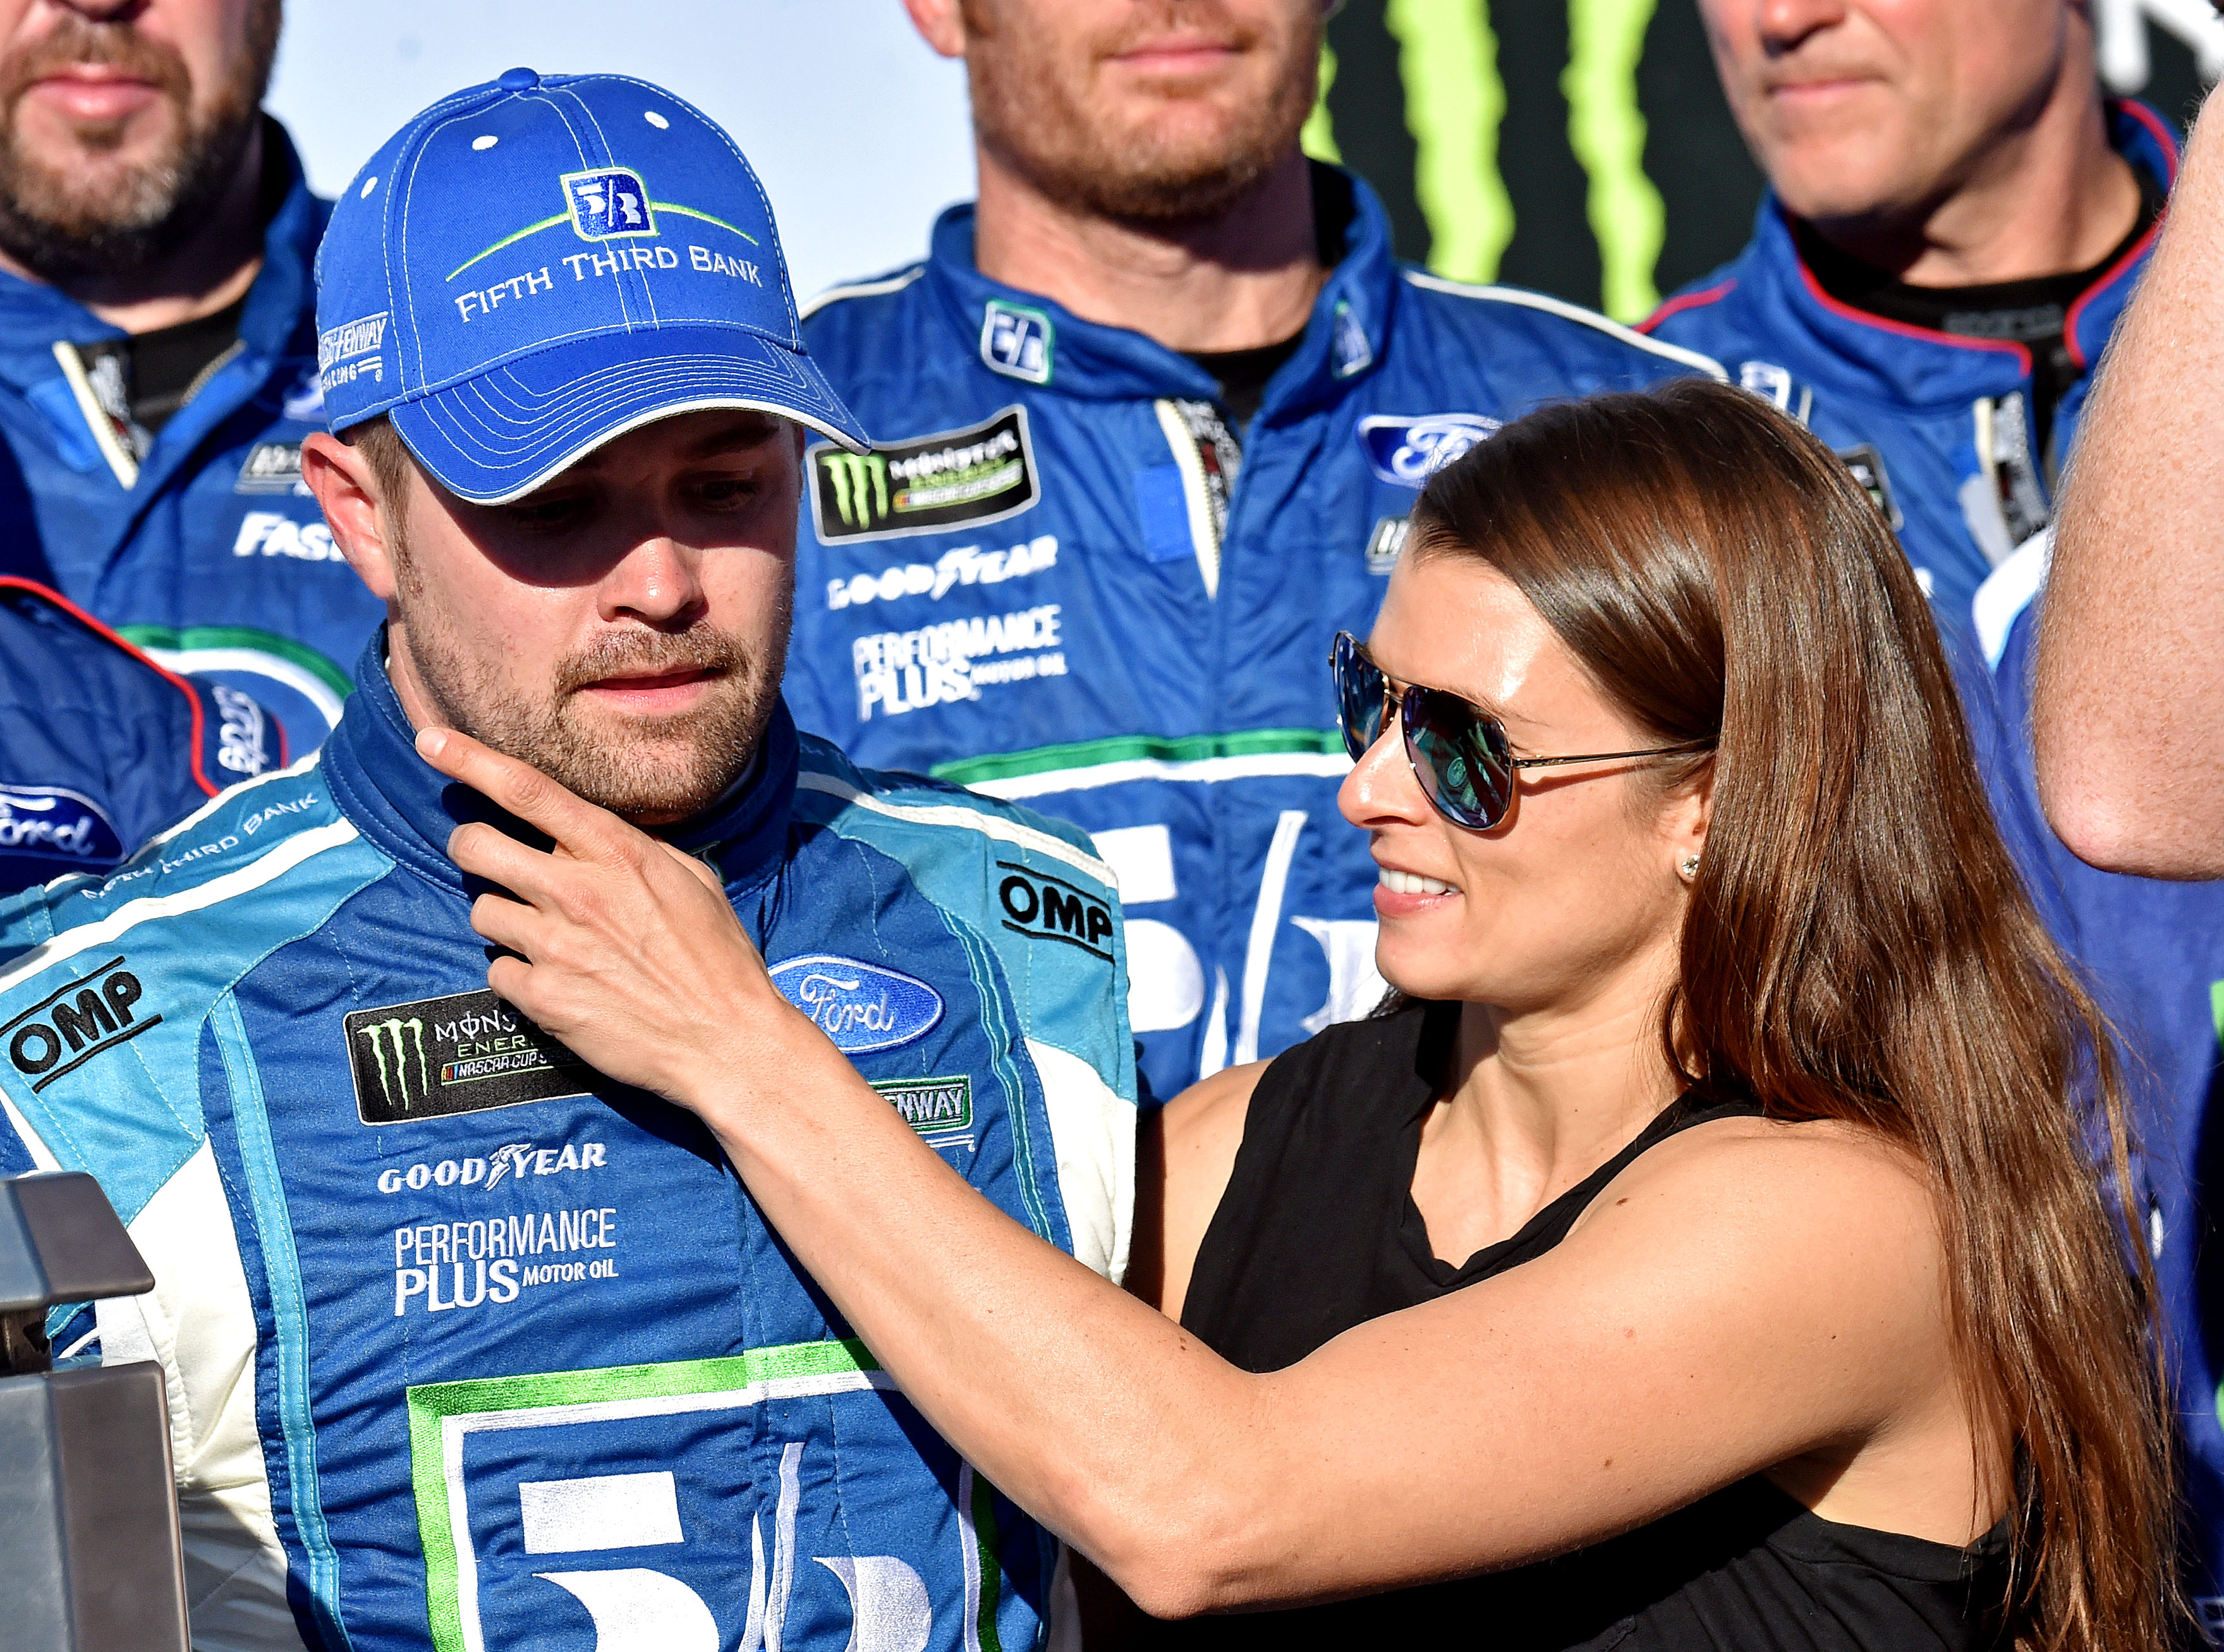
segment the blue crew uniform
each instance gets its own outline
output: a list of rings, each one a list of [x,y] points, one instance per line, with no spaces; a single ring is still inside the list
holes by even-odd
[[[58,1352],[161,1359],[167,1375],[197,1647],[396,1652],[514,1646],[588,1652],[616,1626],[676,1650],[1040,1645],[1057,1545],[944,1445],[801,1273],[692,1116],[596,1075],[490,993],[465,884],[442,849],[457,821],[487,805],[422,763],[375,646],[338,728],[315,758],[232,791],[162,846],[99,883],[60,883],[0,905],[0,940],[16,958],[0,975],[0,1167],[83,1169],[97,1175],[158,1275],[152,1294],[54,1314]],[[1134,1118],[1120,916],[1109,872],[1074,831],[945,785],[858,771],[780,709],[749,776],[672,839],[713,864],[774,979],[960,1175],[1020,1224],[1115,1277],[1124,1264]],[[1040,914],[1054,902],[1078,906],[1085,949]]]
[[[2155,232],[2142,234],[2062,309],[2062,347],[2072,372],[2052,401],[2050,442],[2038,441],[2034,361],[2022,342],[1948,334],[1883,318],[1833,299],[1802,255],[1793,227],[1772,197],[1762,202],[1753,240],[1737,259],[1669,300],[1645,326],[1652,335],[1717,355],[1743,382],[1799,417],[1861,474],[1895,526],[1945,630],[1991,663],[2011,738],[1987,762],[1987,778],[2005,813],[2029,817],[2036,792],[2029,746],[2031,649],[2050,539],[2053,480],[2073,446],[2097,362],[2150,257]],[[2049,832],[2038,841],[2047,871],[2035,882],[2057,932],[2084,968],[2136,1059],[2145,1124],[2139,1162],[2179,1391],[2203,1615],[2214,1631],[2224,1624],[2224,1433],[2216,1406],[2224,1327],[2212,1331],[2220,1288],[2201,1266],[2205,1138],[2224,1005],[2224,885],[2169,884],[2102,873],[2079,863]],[[2166,123],[2149,108],[2126,101],[2108,110],[2110,140],[2154,196],[2165,193],[2177,175],[2177,146]]]
[[[1373,966],[1374,866],[1335,802],[1348,761],[1336,728],[1325,664],[1334,633],[1369,629],[1419,488],[1431,470],[1542,401],[1718,369],[1702,353],[1652,343],[1581,309],[1531,293],[1452,282],[1394,262],[1384,212],[1363,184],[1317,167],[1324,218],[1350,203],[1336,262],[1294,350],[1266,385],[1258,413],[1237,429],[1205,368],[1136,332],[1092,323],[976,270],[971,206],[944,214],[925,262],[819,299],[804,323],[809,350],[877,442],[869,455],[815,445],[809,455],[812,531],[799,535],[797,615],[789,679],[799,717],[867,763],[926,771],[1078,822],[1119,873],[1134,969],[1130,1004],[1149,1088],[1163,1099],[1222,1066],[1269,1056],[1331,1022],[1366,1013],[1384,990]]]
[[[286,735],[275,718],[242,690],[172,673],[53,591],[24,580],[0,575],[0,892],[75,874],[104,875],[160,831],[202,806],[222,788],[284,765]]]
[[[262,266],[245,299],[237,350],[219,362],[141,453],[125,419],[104,400],[87,360],[125,335],[53,287],[0,274],[0,571],[54,587],[173,669],[205,677],[249,695],[279,716],[301,751],[312,748],[338,716],[351,663],[384,614],[334,546],[318,506],[300,479],[300,443],[324,424],[317,372],[312,262],[331,207],[311,193],[289,139],[275,121],[264,121],[263,137],[283,189],[265,230]]]

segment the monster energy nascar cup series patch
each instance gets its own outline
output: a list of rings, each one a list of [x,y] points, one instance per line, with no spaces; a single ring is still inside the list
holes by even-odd
[[[593,1069],[490,991],[483,990],[350,1012],[343,1020],[360,1120],[374,1126],[477,1112],[584,1094],[597,1080]]]
[[[888,445],[875,445],[866,455],[852,454],[829,443],[814,445],[808,457],[814,525],[825,543],[901,537],[1001,520],[1033,507],[1040,493],[1026,409],[1015,405],[975,426]]]

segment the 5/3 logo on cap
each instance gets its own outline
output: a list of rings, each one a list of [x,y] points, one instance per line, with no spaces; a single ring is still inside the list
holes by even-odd
[[[561,180],[575,231],[582,239],[595,242],[629,236],[654,236],[658,234],[645,185],[637,173],[625,167],[606,167],[563,175]]]

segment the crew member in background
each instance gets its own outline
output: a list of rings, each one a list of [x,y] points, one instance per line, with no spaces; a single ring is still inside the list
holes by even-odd
[[[58,594],[27,581],[0,575],[0,894],[72,874],[104,875],[164,829],[198,809],[224,787],[284,765],[286,736],[275,720],[238,689],[170,672]]]
[[[281,25],[278,0],[32,0],[0,8],[0,569],[54,587],[164,663],[246,691],[280,716],[301,751],[315,746],[338,714],[351,662],[382,613],[340,557],[300,477],[300,442],[322,421],[316,373],[312,260],[330,208],[311,194],[287,134],[260,110]]]
[[[1893,524],[1951,643],[1982,647],[2016,736],[1990,776],[1999,802],[2026,812],[2036,797],[2028,739],[2030,663],[2056,490],[2102,350],[2144,268],[2177,164],[2174,135],[2151,108],[2105,100],[2095,72],[2089,10],[2073,0],[1700,0],[1729,105],[1771,183],[1752,243],[1737,260],[1668,300],[1646,326],[1654,337],[1716,355],[1744,384],[1796,414],[1841,453]],[[2201,1571],[2191,1581],[2212,1630],[2224,1624],[2224,1433],[2215,1409],[2218,1362],[2202,1311],[2198,1151],[2219,1047],[2213,994],[2224,981],[2224,886],[2165,885],[2093,872],[2048,836],[2045,854],[2067,915],[2064,940],[2095,979],[2107,1010],[2153,1074],[2145,1140],[2150,1214],[2177,1369]]]
[[[980,199],[943,216],[923,262],[821,297],[805,324],[811,350],[877,441],[869,455],[812,446],[789,688],[799,719],[869,764],[922,769],[1080,823],[1116,869],[1130,922],[1131,1010],[1150,1086],[1162,1099],[1225,1065],[1261,1058],[1377,1002],[1372,864],[1362,837],[1339,829],[1335,789],[1349,765],[1336,731],[1326,660],[1336,630],[1369,628],[1425,476],[1538,401],[1717,369],[1700,353],[1651,341],[1551,298],[1448,281],[1394,262],[1384,211],[1356,179],[1305,160],[1298,138],[1314,98],[1321,0],[1235,0],[1194,9],[1115,0],[906,0],[930,45],[967,63],[976,136]],[[1003,916],[1014,927],[1092,948],[1077,905],[1014,889]]]

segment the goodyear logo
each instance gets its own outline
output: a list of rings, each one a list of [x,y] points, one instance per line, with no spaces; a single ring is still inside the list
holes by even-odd
[[[350,1012],[343,1023],[361,1122],[376,1126],[489,1110],[588,1092],[597,1077],[578,1057],[490,992],[483,990]]]
[[[875,1081],[872,1087],[892,1104],[910,1127],[927,1141],[941,1145],[971,1132],[975,1120],[970,1075],[960,1076]]]
[[[876,445],[862,456],[825,443],[810,451],[813,517],[822,543],[894,538],[994,523],[1031,508],[1040,495],[1026,409],[1014,405],[977,425],[889,445]]]
[[[560,180],[576,234],[591,243],[629,236],[655,236],[658,233],[646,186],[637,173],[624,167],[607,167],[564,175]]]
[[[1004,913],[1003,928],[1033,938],[1069,944],[1109,963],[1113,955],[1109,948],[1114,925],[1109,903],[1064,880],[1020,865],[1000,861],[997,864],[1007,874],[999,886],[999,901]]]
[[[141,1016],[135,1008],[144,993],[142,983],[120,954],[89,974],[61,987],[0,1027],[14,1070],[33,1080],[32,1089],[38,1093],[100,1055],[161,1025],[161,1015]]]

